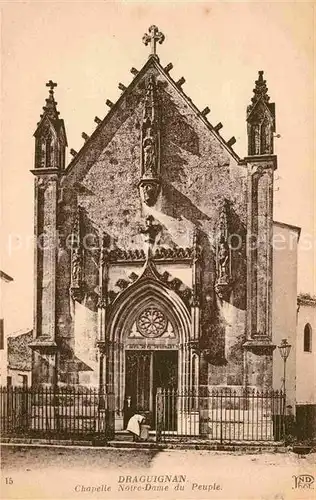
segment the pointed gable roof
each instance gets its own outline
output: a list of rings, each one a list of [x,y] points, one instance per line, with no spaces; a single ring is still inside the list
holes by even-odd
[[[207,120],[206,116],[208,108],[200,111],[192,101],[183,91],[181,87],[183,81],[175,82],[171,77],[168,71],[170,64],[165,68],[160,64],[159,59],[156,55],[151,55],[140,71],[138,71],[132,68],[132,73],[136,75],[128,87],[125,88],[115,104],[111,103],[109,111],[106,115],[103,120],[98,119],[96,128],[90,136],[86,136],[86,140],[80,150],[77,152],[64,171],[64,175],[66,175],[73,171],[73,170],[78,163],[89,158],[89,163],[95,161],[102,150],[100,144],[98,145],[98,138],[101,132],[109,123],[126,100],[126,99],[134,90],[152,69],[156,70],[162,77],[174,90],[216,139],[233,158],[239,164],[243,163],[237,153],[233,150],[231,146],[235,142],[234,137],[227,142],[219,133],[220,126],[214,126]],[[91,155],[90,149],[93,144],[98,151],[95,155]],[[105,143],[101,140],[103,149]]]

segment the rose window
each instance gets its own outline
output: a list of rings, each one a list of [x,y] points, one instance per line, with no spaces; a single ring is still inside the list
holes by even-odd
[[[157,337],[161,335],[166,331],[167,325],[167,320],[163,313],[158,309],[154,307],[150,307],[143,312],[139,317],[137,321],[137,328],[140,333],[144,336],[153,338]]]

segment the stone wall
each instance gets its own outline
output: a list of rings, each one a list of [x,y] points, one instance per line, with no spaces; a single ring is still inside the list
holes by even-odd
[[[156,247],[173,248],[192,246],[192,235],[195,227],[199,232],[199,243],[202,248],[201,325],[201,345],[210,353],[204,379],[209,384],[242,384],[242,362],[241,343],[245,333],[246,279],[247,167],[238,164],[234,156],[218,137],[216,132],[212,132],[194,110],[187,99],[153,67],[149,67],[146,76],[127,92],[121,103],[109,117],[106,125],[100,124],[98,132],[73,162],[62,181],[62,198],[59,204],[58,226],[65,241],[72,230],[77,203],[82,207],[85,235],[91,235],[89,247],[84,250],[84,298],[79,307],[86,308],[87,325],[83,319],[79,325],[74,315],[79,312],[69,295],[70,277],[70,251],[61,244],[58,256],[57,289],[57,321],[59,341],[76,357],[81,352],[82,360],[95,372],[96,366],[92,360],[95,350],[97,323],[99,236],[103,231],[108,236],[112,250],[143,249],[143,240],[139,230],[149,212],[162,227]],[[155,207],[147,207],[140,199],[138,185],[141,175],[141,127],[145,82],[149,74],[156,74],[160,101],[161,125],[160,134],[161,190]],[[229,204],[229,231],[236,234],[242,243],[232,254],[233,289],[229,298],[222,300],[215,295],[215,231],[221,205],[225,198]],[[110,267],[109,289],[119,293],[118,280],[128,280],[131,273],[139,274],[143,266],[127,266]],[[172,266],[171,277],[180,279],[189,288],[192,274],[190,263],[183,266]],[[85,355],[78,348],[78,336],[88,342],[90,353]],[[159,265],[159,272],[170,271],[169,266]]]

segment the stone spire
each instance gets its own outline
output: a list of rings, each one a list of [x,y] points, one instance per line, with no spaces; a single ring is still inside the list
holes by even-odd
[[[248,110],[252,109],[255,104],[260,100],[262,100],[267,103],[269,102],[270,98],[268,94],[268,89],[266,85],[266,80],[263,79],[263,73],[264,73],[261,69],[258,73],[258,80],[255,81],[255,88],[253,89],[254,95],[251,100],[253,104],[249,106]]]
[[[255,83],[254,94],[251,100],[251,104],[247,108],[248,145],[248,153],[250,156],[254,156],[266,154],[273,154],[273,133],[275,130],[275,104],[269,102],[270,98],[268,94],[268,90],[266,82],[263,77],[263,71],[259,71],[259,76]]]

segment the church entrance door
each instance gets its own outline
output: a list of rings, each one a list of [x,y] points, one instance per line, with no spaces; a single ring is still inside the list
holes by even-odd
[[[134,350],[126,350],[125,381],[124,425],[125,428],[130,417],[135,413],[140,413],[145,415],[147,421],[153,430],[155,427],[155,408],[157,387],[165,389],[177,389],[178,385],[178,351],[174,350],[144,350],[140,351]],[[168,408],[168,414],[172,415],[172,420],[176,422],[175,413],[175,403],[172,408]]]

